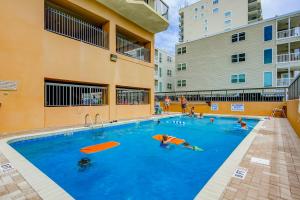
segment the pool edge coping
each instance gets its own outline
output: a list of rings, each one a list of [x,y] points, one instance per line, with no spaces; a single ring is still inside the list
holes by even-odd
[[[251,118],[261,119],[260,120],[250,133],[249,133],[235,149],[230,155],[223,163],[213,175],[200,191],[194,198],[194,200],[215,200],[220,199],[221,196],[225,190],[228,184],[233,176],[234,172],[239,166],[240,163],[245,155],[252,144],[256,136],[260,130],[263,126],[264,121],[262,117],[252,117],[251,115]]]
[[[58,129],[57,130],[45,131],[41,130],[40,132],[8,137],[0,139],[0,151],[11,163],[14,167],[24,178],[38,194],[42,199],[49,200],[55,200],[59,199],[68,200],[75,200],[71,195],[34,165],[8,144],[11,142],[16,142],[20,140],[26,140],[35,138],[46,137],[54,135],[60,135],[77,131],[88,130],[92,128],[101,128],[102,125],[96,125],[92,127],[74,127]],[[222,117],[236,117],[234,118],[242,117],[248,119],[255,119],[260,120],[250,133],[243,140],[223,163],[195,197],[196,200],[203,199],[219,199],[230,180],[235,169],[238,165],[255,138],[256,134],[261,127],[264,117],[260,116],[234,115],[210,114],[206,114],[203,116]],[[144,119],[134,119],[113,123],[105,123],[103,127],[110,127],[127,124],[171,117],[182,116],[182,113],[176,113],[163,116],[154,116]],[[232,159],[233,155],[245,142],[251,135],[252,137],[244,153],[237,155],[239,159],[233,159],[231,164],[239,162],[230,168],[230,176],[228,169],[224,165]],[[228,180],[225,185],[223,174]],[[216,188],[216,184],[218,184],[218,188]],[[222,175],[222,178],[219,176]]]

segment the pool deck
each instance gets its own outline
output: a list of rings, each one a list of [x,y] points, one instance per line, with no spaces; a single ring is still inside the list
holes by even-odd
[[[250,134],[245,139],[220,168],[208,183],[201,191],[199,195],[204,195],[204,200],[215,199],[292,199],[300,200],[300,139],[293,130],[287,119],[276,119],[262,121],[254,131]],[[29,199],[42,199],[41,196],[45,199],[52,199],[43,197],[50,196],[52,192],[56,192],[58,188],[42,188],[48,192],[41,195],[40,190],[35,190],[36,186],[32,187],[32,183],[24,174],[27,169],[22,169],[15,165],[13,160],[9,160],[4,156],[7,152],[0,152],[0,165],[4,164],[8,162],[12,163],[15,169],[5,174],[0,174],[0,200]],[[232,177],[235,167],[247,168],[248,172],[243,180]],[[270,161],[270,165],[264,165],[251,162],[252,157],[264,159]],[[209,185],[215,181],[219,183],[215,185]],[[6,137],[16,136],[14,135],[8,135]],[[215,176],[221,172],[221,176]],[[36,174],[32,174],[34,177]]]

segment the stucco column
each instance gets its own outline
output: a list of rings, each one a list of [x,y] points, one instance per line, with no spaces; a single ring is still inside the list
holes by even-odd
[[[105,23],[103,27],[104,31],[108,33],[108,34],[109,39],[108,37],[109,48],[112,53],[115,53],[116,51],[116,24],[114,22],[110,21],[110,22]]]

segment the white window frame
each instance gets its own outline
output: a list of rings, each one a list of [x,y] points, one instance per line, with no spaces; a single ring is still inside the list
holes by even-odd
[[[240,72],[242,73],[232,74],[230,76],[230,83],[233,84],[245,84],[247,81],[247,77],[246,79],[247,75],[247,74],[243,72]],[[241,75],[245,75],[245,82],[240,82],[239,79],[240,74]],[[237,83],[232,83],[232,76],[233,76],[236,75],[237,77]]]
[[[219,8],[213,8],[212,13],[214,14],[218,14],[219,12]]]
[[[177,68],[177,71],[186,71],[187,69],[187,63],[180,63],[178,64],[176,70]],[[185,65],[185,69],[183,70],[182,65],[184,64]],[[180,67],[179,68],[179,66],[180,66]]]
[[[232,11],[231,10],[229,11],[225,11],[224,13],[224,17],[226,18],[228,18],[232,17]],[[228,16],[226,16],[226,13],[230,13],[230,15]]]

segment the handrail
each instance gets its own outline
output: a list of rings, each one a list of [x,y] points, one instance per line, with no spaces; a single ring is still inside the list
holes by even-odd
[[[91,118],[89,114],[86,114],[85,117],[85,126],[88,127],[90,126],[91,125],[94,125],[93,124],[93,120],[92,122]],[[87,122],[89,116],[90,118],[90,120],[91,124],[89,125],[88,123]]]
[[[97,125],[97,120],[99,116],[102,126],[102,129],[104,127],[104,123],[99,113],[98,112],[95,116],[95,125]]]

